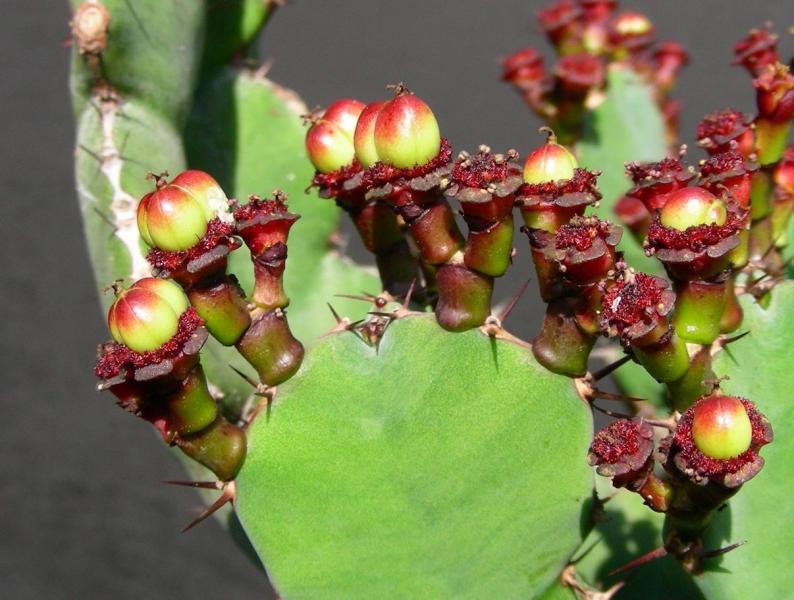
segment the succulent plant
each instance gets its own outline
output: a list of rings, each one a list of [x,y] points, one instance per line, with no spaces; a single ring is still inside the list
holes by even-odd
[[[254,39],[278,3],[242,0],[216,18],[203,3],[180,6],[149,0],[74,0],[72,95],[78,125],[76,175],[88,244],[100,291],[112,283],[117,297],[102,296],[113,341],[100,346],[95,374],[121,407],[152,424],[165,442],[179,451],[211,504],[188,528],[214,513],[239,523],[283,598],[497,597],[516,598],[747,597],[761,589],[771,598],[789,593],[785,570],[776,567],[794,518],[787,506],[790,428],[781,399],[791,376],[784,357],[791,344],[794,284],[787,282],[787,236],[794,199],[791,151],[784,144],[794,114],[791,75],[779,62],[774,34],[756,30],[736,46],[736,60],[755,77],[758,117],[727,110],[705,117],[696,138],[709,155],[695,170],[675,146],[677,106],[670,94],[688,55],[674,42],[655,45],[655,24],[637,12],[616,13],[615,0],[563,0],[539,12],[540,24],[561,57],[549,74],[538,51],[526,48],[505,60],[503,76],[548,123],[546,140],[521,163],[515,149],[496,154],[487,146],[455,155],[431,108],[403,84],[392,85],[393,97],[367,104],[347,97],[311,114],[294,94],[269,81],[251,62]],[[546,314],[531,345],[507,330],[505,322],[521,293],[503,310],[492,307],[494,284],[512,266],[515,209],[520,213]],[[379,275],[346,259],[332,241],[341,213],[351,220]],[[623,356],[599,370],[590,354],[601,336]],[[616,419],[594,435],[593,409]],[[611,394],[599,386],[612,373],[625,393]],[[627,401],[627,414],[602,408],[600,400]],[[652,547],[634,546],[639,528],[652,533]],[[758,571],[732,568],[746,554]],[[147,34],[143,34],[137,10],[147,10]],[[632,568],[644,574],[620,587]]]

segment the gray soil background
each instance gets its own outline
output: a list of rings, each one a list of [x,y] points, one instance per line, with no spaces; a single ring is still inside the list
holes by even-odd
[[[68,50],[63,43],[68,36],[66,0],[3,0],[0,27],[0,166],[5,209],[0,218],[2,265],[0,273],[0,596],[11,599],[88,598],[267,598],[267,578],[235,546],[217,524],[211,521],[184,535],[178,531],[200,508],[193,491],[161,485],[160,480],[184,477],[179,465],[145,425],[115,407],[110,397],[95,394],[92,368],[96,343],[107,337],[84,247],[72,175],[74,131],[67,91]],[[458,150],[486,142],[496,149],[517,148],[522,154],[540,142],[536,122],[510,87],[499,82],[498,58],[527,45],[548,48],[534,24],[533,14],[542,4],[526,0],[291,0],[264,31],[261,56],[274,59],[271,78],[300,92],[310,107],[345,95],[369,101],[384,95],[383,85],[404,80],[433,107],[443,130]],[[684,102],[683,141],[692,141],[694,126],[703,113],[729,105],[753,111],[753,94],[746,73],[729,65],[732,45],[751,27],[772,19],[781,34],[794,22],[792,0],[646,0],[624,1],[623,7],[643,11],[654,20],[660,37],[678,40],[690,50],[694,61],[681,78],[678,95]],[[507,325],[526,336],[539,322],[539,309],[528,294]],[[503,296],[517,289],[530,270],[522,258],[499,288]],[[784,56],[790,56],[794,38],[783,36]]]

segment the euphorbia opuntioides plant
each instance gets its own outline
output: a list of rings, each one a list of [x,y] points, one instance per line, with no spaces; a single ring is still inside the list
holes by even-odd
[[[669,95],[688,54],[675,42],[655,44],[655,25],[637,12],[618,12],[615,0],[564,0],[539,12],[539,20],[561,58],[547,73],[540,53],[528,48],[505,60],[504,75],[549,125],[537,139],[516,139],[527,151],[522,162],[516,149],[454,150],[431,106],[404,84],[374,85],[367,101],[345,98],[310,113],[294,94],[269,81],[255,63],[251,45],[278,3],[243,0],[224,6],[144,0],[74,0],[72,94],[78,126],[76,177],[89,247],[112,341],[100,345],[95,372],[120,406],[152,424],[179,456],[213,503],[194,524],[214,512],[242,528],[282,598],[786,598],[792,593],[784,559],[794,518],[789,500],[794,431],[784,403],[794,380],[786,359],[794,341],[794,284],[787,281],[789,217],[794,206],[794,150],[785,147],[794,108],[794,79],[777,54],[774,34],[756,30],[736,45],[736,61],[752,73],[758,116],[720,108],[703,119],[694,138],[708,155],[691,167],[676,138],[677,104]],[[529,252],[546,314],[529,344],[503,324],[515,302],[493,309],[494,280],[508,272],[515,252]],[[339,215],[349,218],[378,272],[354,265],[335,243]],[[604,366],[590,356],[599,339],[616,360]],[[611,420],[595,435],[593,408]],[[610,374],[624,390],[621,395],[604,389]]]

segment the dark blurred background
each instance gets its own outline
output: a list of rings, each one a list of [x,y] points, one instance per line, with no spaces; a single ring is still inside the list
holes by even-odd
[[[236,547],[216,523],[210,521],[184,535],[178,532],[199,509],[198,497],[190,490],[164,486],[160,480],[184,477],[175,459],[144,424],[117,409],[109,397],[95,394],[92,368],[96,343],[107,337],[83,243],[72,175],[73,127],[67,92],[69,51],[65,46],[69,16],[65,1],[3,0],[0,24],[0,114],[2,118],[0,173],[5,200],[0,225],[3,261],[0,270],[0,584],[3,598],[265,598],[266,578]],[[348,95],[368,101],[384,95],[383,84],[404,80],[433,107],[443,130],[458,150],[486,142],[499,151],[513,146],[524,153],[539,143],[538,123],[508,86],[499,82],[498,59],[525,45],[549,48],[535,27],[533,14],[543,3],[526,0],[289,0],[262,35],[262,57],[274,59],[271,78],[300,92],[310,107]],[[772,19],[781,34],[794,22],[791,0],[634,0],[625,0],[622,7],[643,11],[654,20],[660,37],[684,42],[694,62],[683,74],[677,96],[685,102],[682,131],[686,143],[702,113],[729,105],[753,111],[753,96],[746,73],[730,66],[732,44],[750,28]],[[526,299],[507,325],[524,336],[539,322],[538,310]],[[529,272],[528,262],[521,260],[500,288],[502,296],[516,290]],[[790,53],[792,37],[783,35],[782,46]]]

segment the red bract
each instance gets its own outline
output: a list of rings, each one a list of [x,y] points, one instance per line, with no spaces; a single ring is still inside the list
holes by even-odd
[[[629,486],[633,489],[639,488],[644,482],[652,468],[653,431],[651,426],[640,420],[621,419],[595,433],[588,457],[588,461],[600,475],[614,478],[613,483],[615,487]]]
[[[778,63],[773,65],[767,65],[753,82],[756,92],[757,105],[760,116],[773,122],[785,122],[791,120],[794,115],[794,76],[790,73],[789,68]]]
[[[734,64],[742,65],[752,76],[759,76],[768,65],[774,65],[779,59],[777,48],[778,36],[767,29],[752,29],[745,38],[734,45]]]
[[[678,75],[681,69],[689,63],[689,55],[683,46],[677,42],[667,41],[659,45],[655,50],[653,55],[655,68],[654,73],[654,79],[659,88],[665,91],[669,91],[675,84]]]
[[[734,200],[744,209],[750,208],[751,174],[757,170],[757,166],[745,159],[739,152],[731,151],[714,155],[701,163],[700,168],[701,185],[713,194],[720,195],[726,189]]]
[[[250,198],[249,202],[236,208],[234,214],[238,232],[255,257],[277,244],[286,244],[290,228],[298,220],[299,216],[288,212],[285,202],[286,198],[283,194],[277,194],[271,199],[262,199],[254,196]]]
[[[537,17],[541,27],[548,37],[552,44],[559,48],[564,45],[568,39],[576,36],[579,29],[579,25],[577,21],[581,13],[580,8],[571,0],[560,0],[560,1],[544,8],[539,11]]]
[[[511,82],[520,89],[526,89],[534,87],[540,84],[546,76],[544,64],[544,56],[534,48],[525,48],[509,56],[502,61],[502,80]]]
[[[753,133],[750,127],[752,119],[737,110],[728,108],[708,115],[701,120],[697,129],[697,136],[698,144],[711,154],[715,154],[735,150],[747,157],[752,153],[754,144]]]
[[[666,158],[658,162],[634,162],[626,164],[626,170],[633,182],[635,187],[626,194],[642,201],[648,211],[653,212],[663,207],[669,195],[678,190],[685,187],[694,176],[679,159]]]
[[[623,279],[619,279],[609,286],[603,296],[600,318],[602,330],[609,335],[632,337],[647,324],[666,322],[666,316],[671,309],[675,298],[666,281],[660,278],[642,273],[626,274]]]
[[[586,23],[592,23],[601,22],[607,19],[614,11],[617,5],[617,0],[580,0],[580,4],[583,11],[583,18]]]
[[[555,66],[554,72],[559,84],[564,91],[570,94],[583,96],[591,89],[602,86],[604,81],[604,67],[601,59],[586,53],[580,53],[562,57]]]

